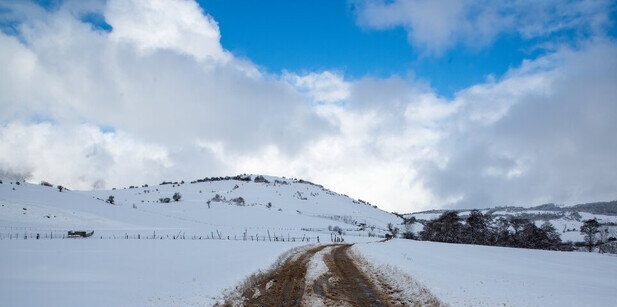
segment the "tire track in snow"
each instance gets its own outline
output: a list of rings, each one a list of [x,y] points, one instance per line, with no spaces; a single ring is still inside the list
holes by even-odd
[[[338,245],[324,245],[304,250],[288,258],[278,267],[266,273],[250,278],[235,296],[229,296],[220,306],[443,306],[438,300],[417,300],[410,296],[414,293],[402,290],[400,284],[391,285],[393,278],[385,275],[364,259],[356,260],[354,254],[349,252],[351,244],[340,244]]]

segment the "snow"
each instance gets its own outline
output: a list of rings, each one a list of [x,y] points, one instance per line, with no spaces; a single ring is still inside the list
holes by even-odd
[[[328,268],[326,264],[324,259],[324,255],[331,252],[332,247],[327,247],[314,254],[310,260],[307,265],[307,271],[305,277],[305,283],[307,288],[309,287],[318,279],[323,275],[328,272]]]
[[[234,286],[245,277],[258,270],[266,269],[275,262],[279,255],[302,243],[280,242],[254,242],[211,240],[200,241],[184,240],[1,240],[0,248],[3,252],[3,260],[0,264],[0,305],[9,306],[210,306],[223,290]]]
[[[307,269],[305,277],[305,289],[311,289],[315,281],[328,272],[328,268],[325,262],[324,255],[330,253],[333,247],[326,247],[312,256],[310,260],[307,264]],[[302,299],[302,306],[312,306],[316,307],[321,306],[326,306],[323,299],[315,294],[310,290]]]
[[[359,223],[375,227],[374,234],[385,234],[388,223],[399,224],[401,219],[392,214],[358,202],[315,185],[281,178],[267,177],[272,183],[261,183],[233,180],[165,185],[107,191],[68,191],[58,192],[57,188],[25,183],[20,185],[4,183],[0,185],[0,232],[9,232],[16,229],[43,232],[53,230],[64,231],[72,229],[95,230],[97,235],[141,234],[148,235],[154,232],[171,235],[181,233],[202,236],[220,233],[224,236],[258,235],[263,237],[268,234],[282,236],[329,236],[328,226],[339,226],[350,236],[368,237],[370,229],[360,230]],[[177,191],[182,195],[181,201],[161,204],[159,198],[170,197]],[[239,197],[245,198],[245,206],[234,205],[230,200]],[[111,195],[115,196],[115,206],[104,202]],[[217,194],[228,201],[222,202],[211,201]],[[288,184],[274,183],[274,179]]]
[[[363,242],[376,239],[368,237],[369,228],[360,231],[357,222],[375,226],[374,234],[384,234],[387,223],[397,223],[401,220],[396,216],[311,184],[281,178],[267,177],[272,183],[261,183],[233,180],[100,191],[59,191],[55,188],[23,182],[19,185],[6,179],[0,186],[0,248],[3,252],[3,261],[0,265],[0,305],[15,306],[210,306],[223,290],[235,286],[252,273],[271,266],[280,255],[295,247],[315,243],[316,236],[320,236],[322,243],[330,243],[329,226],[338,226],[346,231],[345,242]],[[95,236],[85,239],[23,240],[25,234],[31,238],[37,234],[61,237],[69,230],[95,230]],[[232,240],[171,240],[175,235],[211,237],[232,238]],[[228,200],[243,196],[245,207],[225,202],[208,202],[217,194]],[[157,202],[160,197],[171,197],[176,191],[182,194],[181,201],[164,204]],[[233,241],[234,237],[242,238],[246,232],[247,236],[260,236],[260,241]],[[269,235],[283,237],[285,242],[264,241]],[[288,237],[298,238],[311,237],[310,243],[300,239],[288,243]],[[104,202],[110,194],[115,197],[115,206]],[[104,239],[100,238],[138,237],[142,239]],[[288,184],[274,184],[274,180],[284,181]],[[156,234],[157,240],[144,239]]]
[[[425,286],[442,301],[453,306],[617,306],[617,257],[593,253],[549,251],[453,244],[395,239],[384,243],[355,244],[353,248],[378,265],[394,265]]]
[[[0,249],[4,253],[0,266],[0,306],[210,306],[223,291],[236,285],[252,273],[267,268],[292,248],[314,243],[317,235],[323,243],[330,243],[331,227],[337,226],[346,231],[345,242],[366,242],[376,240],[368,234],[385,235],[387,223],[400,224],[401,218],[312,184],[284,178],[266,177],[271,183],[262,183],[233,180],[165,185],[105,191],[59,191],[55,188],[6,180],[0,186]],[[376,265],[388,266],[412,277],[442,300],[454,306],[617,306],[617,258],[598,254],[558,252],[399,240],[383,243],[355,244],[354,249]],[[551,221],[565,240],[580,241],[580,222],[567,216]],[[87,239],[23,240],[23,234],[64,236],[68,230],[94,230],[96,235]],[[326,268],[321,251],[310,262],[309,275],[318,278]],[[211,237],[212,235],[233,240],[171,240],[176,235]],[[182,193],[181,201],[164,204],[157,201],[162,197],[170,197],[176,192]],[[617,217],[581,213],[583,219],[597,217],[604,222],[617,221]],[[242,236],[260,236],[260,241],[233,241]],[[311,237],[311,241],[287,242],[289,237]],[[283,237],[286,242],[265,241],[268,235]],[[238,197],[245,199],[245,206],[234,205],[231,200]],[[439,213],[423,213],[416,217],[435,218]],[[104,202],[111,194],[115,197],[115,206]],[[138,236],[142,239],[100,239]],[[217,194],[226,200],[221,202],[211,201]],[[143,239],[156,233],[157,240]],[[413,231],[421,231],[422,225],[417,223]],[[6,240],[17,235],[20,240]],[[562,233],[564,228],[576,230]]]

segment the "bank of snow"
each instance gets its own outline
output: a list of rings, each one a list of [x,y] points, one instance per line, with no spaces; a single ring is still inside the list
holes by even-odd
[[[393,240],[383,243],[356,244],[353,248],[378,265],[394,265],[424,285],[443,302],[455,306],[617,306],[617,258],[613,256],[576,252],[562,252],[440,243],[408,240]]]
[[[4,240],[0,242],[3,256],[0,266],[0,305],[8,306],[210,306],[214,303],[213,297],[219,295],[223,289],[231,287],[255,271],[268,268],[285,251],[302,243],[226,241],[213,240],[203,241],[181,240]]]

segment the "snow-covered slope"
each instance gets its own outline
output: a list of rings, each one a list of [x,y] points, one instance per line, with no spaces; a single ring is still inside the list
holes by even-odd
[[[564,252],[442,243],[398,239],[383,243],[357,244],[353,247],[376,265],[393,265],[430,289],[432,293],[451,306],[617,306],[617,257],[592,253]]]
[[[122,233],[147,235],[156,232],[160,234],[215,235],[230,236],[245,234],[264,236],[268,232],[294,236],[329,234],[329,228],[340,227],[349,236],[383,235],[388,223],[399,224],[401,218],[370,205],[333,192],[322,187],[305,181],[263,176],[236,176],[195,181],[101,191],[60,191],[55,187],[4,180],[0,187],[0,233],[17,230],[38,231],[95,230],[97,235]],[[182,196],[178,202],[173,200],[175,192]],[[107,202],[111,195],[114,199],[114,205]],[[170,203],[160,201],[169,197]]]

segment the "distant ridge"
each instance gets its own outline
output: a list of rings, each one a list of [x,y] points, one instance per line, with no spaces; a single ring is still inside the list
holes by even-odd
[[[516,212],[535,211],[533,210],[562,212],[571,211],[583,212],[606,215],[617,216],[617,200],[605,202],[596,202],[573,205],[574,206],[560,206],[550,203],[527,208],[518,206],[498,206],[491,208],[484,208],[478,210],[486,210],[490,212],[501,211]],[[443,213],[448,211],[465,212],[473,209],[433,209],[415,212],[409,214],[434,213]]]

